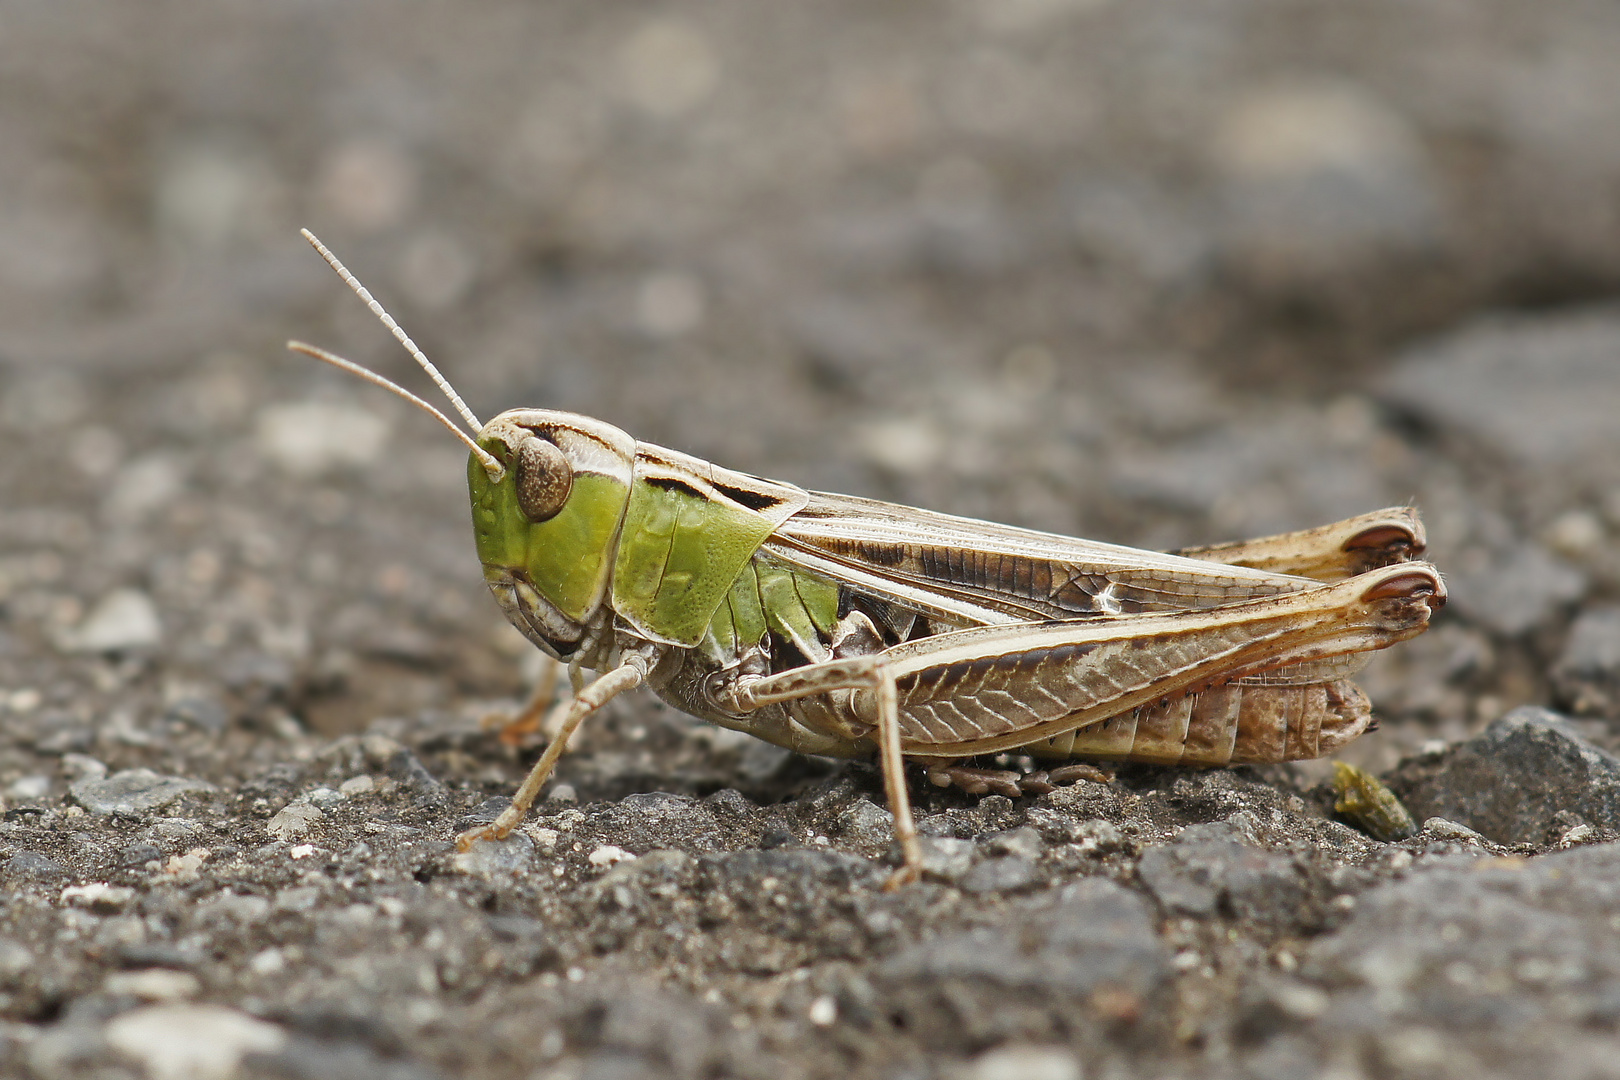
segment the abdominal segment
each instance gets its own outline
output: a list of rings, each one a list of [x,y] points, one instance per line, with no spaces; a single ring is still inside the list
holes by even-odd
[[[1302,685],[1260,685],[1238,682],[1150,703],[1065,734],[1022,747],[1021,751],[1042,759],[1097,759],[1151,764],[1213,767],[1242,764],[1262,764],[1316,758],[1330,754],[1367,730],[1371,720],[1370,702],[1360,688],[1346,678]]]

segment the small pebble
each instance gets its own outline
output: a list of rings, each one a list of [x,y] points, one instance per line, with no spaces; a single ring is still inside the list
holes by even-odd
[[[31,802],[44,798],[50,791],[51,782],[48,777],[40,775],[30,775],[19,778],[11,783],[6,790],[7,799],[18,802]]]
[[[123,886],[113,886],[106,883],[96,882],[64,889],[59,899],[62,903],[85,908],[101,914],[115,913],[129,904],[137,895],[136,890]]]
[[[273,906],[276,911],[305,912],[313,910],[321,901],[321,890],[313,885],[282,890],[276,895]]]
[[[1456,822],[1440,817],[1430,817],[1423,822],[1421,832],[1439,840],[1479,844],[1486,843],[1486,839],[1479,833]]]
[[[827,1027],[836,1022],[838,1013],[836,1000],[831,995],[821,995],[811,1002],[807,1014],[809,1021],[814,1025],[820,1027]]]
[[[549,855],[553,853],[560,834],[558,830],[539,826],[530,826],[524,830],[536,843],[543,854]]]
[[[961,887],[968,892],[977,893],[1007,892],[1016,891],[1029,885],[1035,879],[1035,864],[1033,859],[1020,856],[1001,856],[983,860],[972,867],[960,880]]]
[[[212,855],[208,849],[195,848],[182,855],[171,856],[163,865],[163,873],[182,881],[197,880],[202,864]]]
[[[337,790],[345,797],[352,797],[372,793],[376,788],[376,783],[371,776],[362,774],[344,781]]]
[[[320,808],[306,801],[297,800],[284,807],[267,822],[265,828],[267,833],[277,839],[288,841],[307,836],[326,816]]]
[[[637,856],[619,847],[612,845],[602,845],[591,852],[588,857],[588,861],[594,866],[608,866],[616,863],[634,860]]]
[[[249,968],[258,975],[271,975],[284,969],[287,965],[287,960],[285,952],[278,948],[273,947],[262,950],[251,957],[248,962]]]

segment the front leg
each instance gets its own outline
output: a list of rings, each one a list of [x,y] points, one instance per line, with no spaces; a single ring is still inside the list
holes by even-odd
[[[566,705],[566,713],[556,735],[513,796],[511,804],[489,825],[468,830],[457,837],[456,846],[459,851],[468,851],[476,840],[504,840],[523,819],[566,748],[570,738],[585,719],[619,694],[642,684],[658,660],[656,650],[626,651],[619,665],[580,689]]]

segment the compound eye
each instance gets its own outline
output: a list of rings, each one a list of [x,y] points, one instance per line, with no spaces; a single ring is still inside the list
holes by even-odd
[[[572,487],[573,473],[567,458],[555,444],[533,435],[527,435],[518,446],[516,456],[515,487],[518,506],[527,519],[535,523],[543,522],[555,516],[567,502]]]

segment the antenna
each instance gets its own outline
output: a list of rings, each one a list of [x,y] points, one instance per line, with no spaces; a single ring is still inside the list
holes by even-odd
[[[318,347],[297,341],[290,341],[286,344],[289,350],[320,360],[392,392],[433,415],[478,457],[493,481],[498,481],[504,473],[504,468],[496,458],[472,439],[445,414],[418,396],[369,369]]]
[[[465,403],[449,382],[373,296],[327,247],[308,229],[300,229],[301,234],[364,302],[392,333],[431,378],[476,433],[482,432],[483,424]],[[316,352],[307,353],[321,359],[328,359],[330,354],[320,355]],[[365,369],[358,368],[369,376]]]

